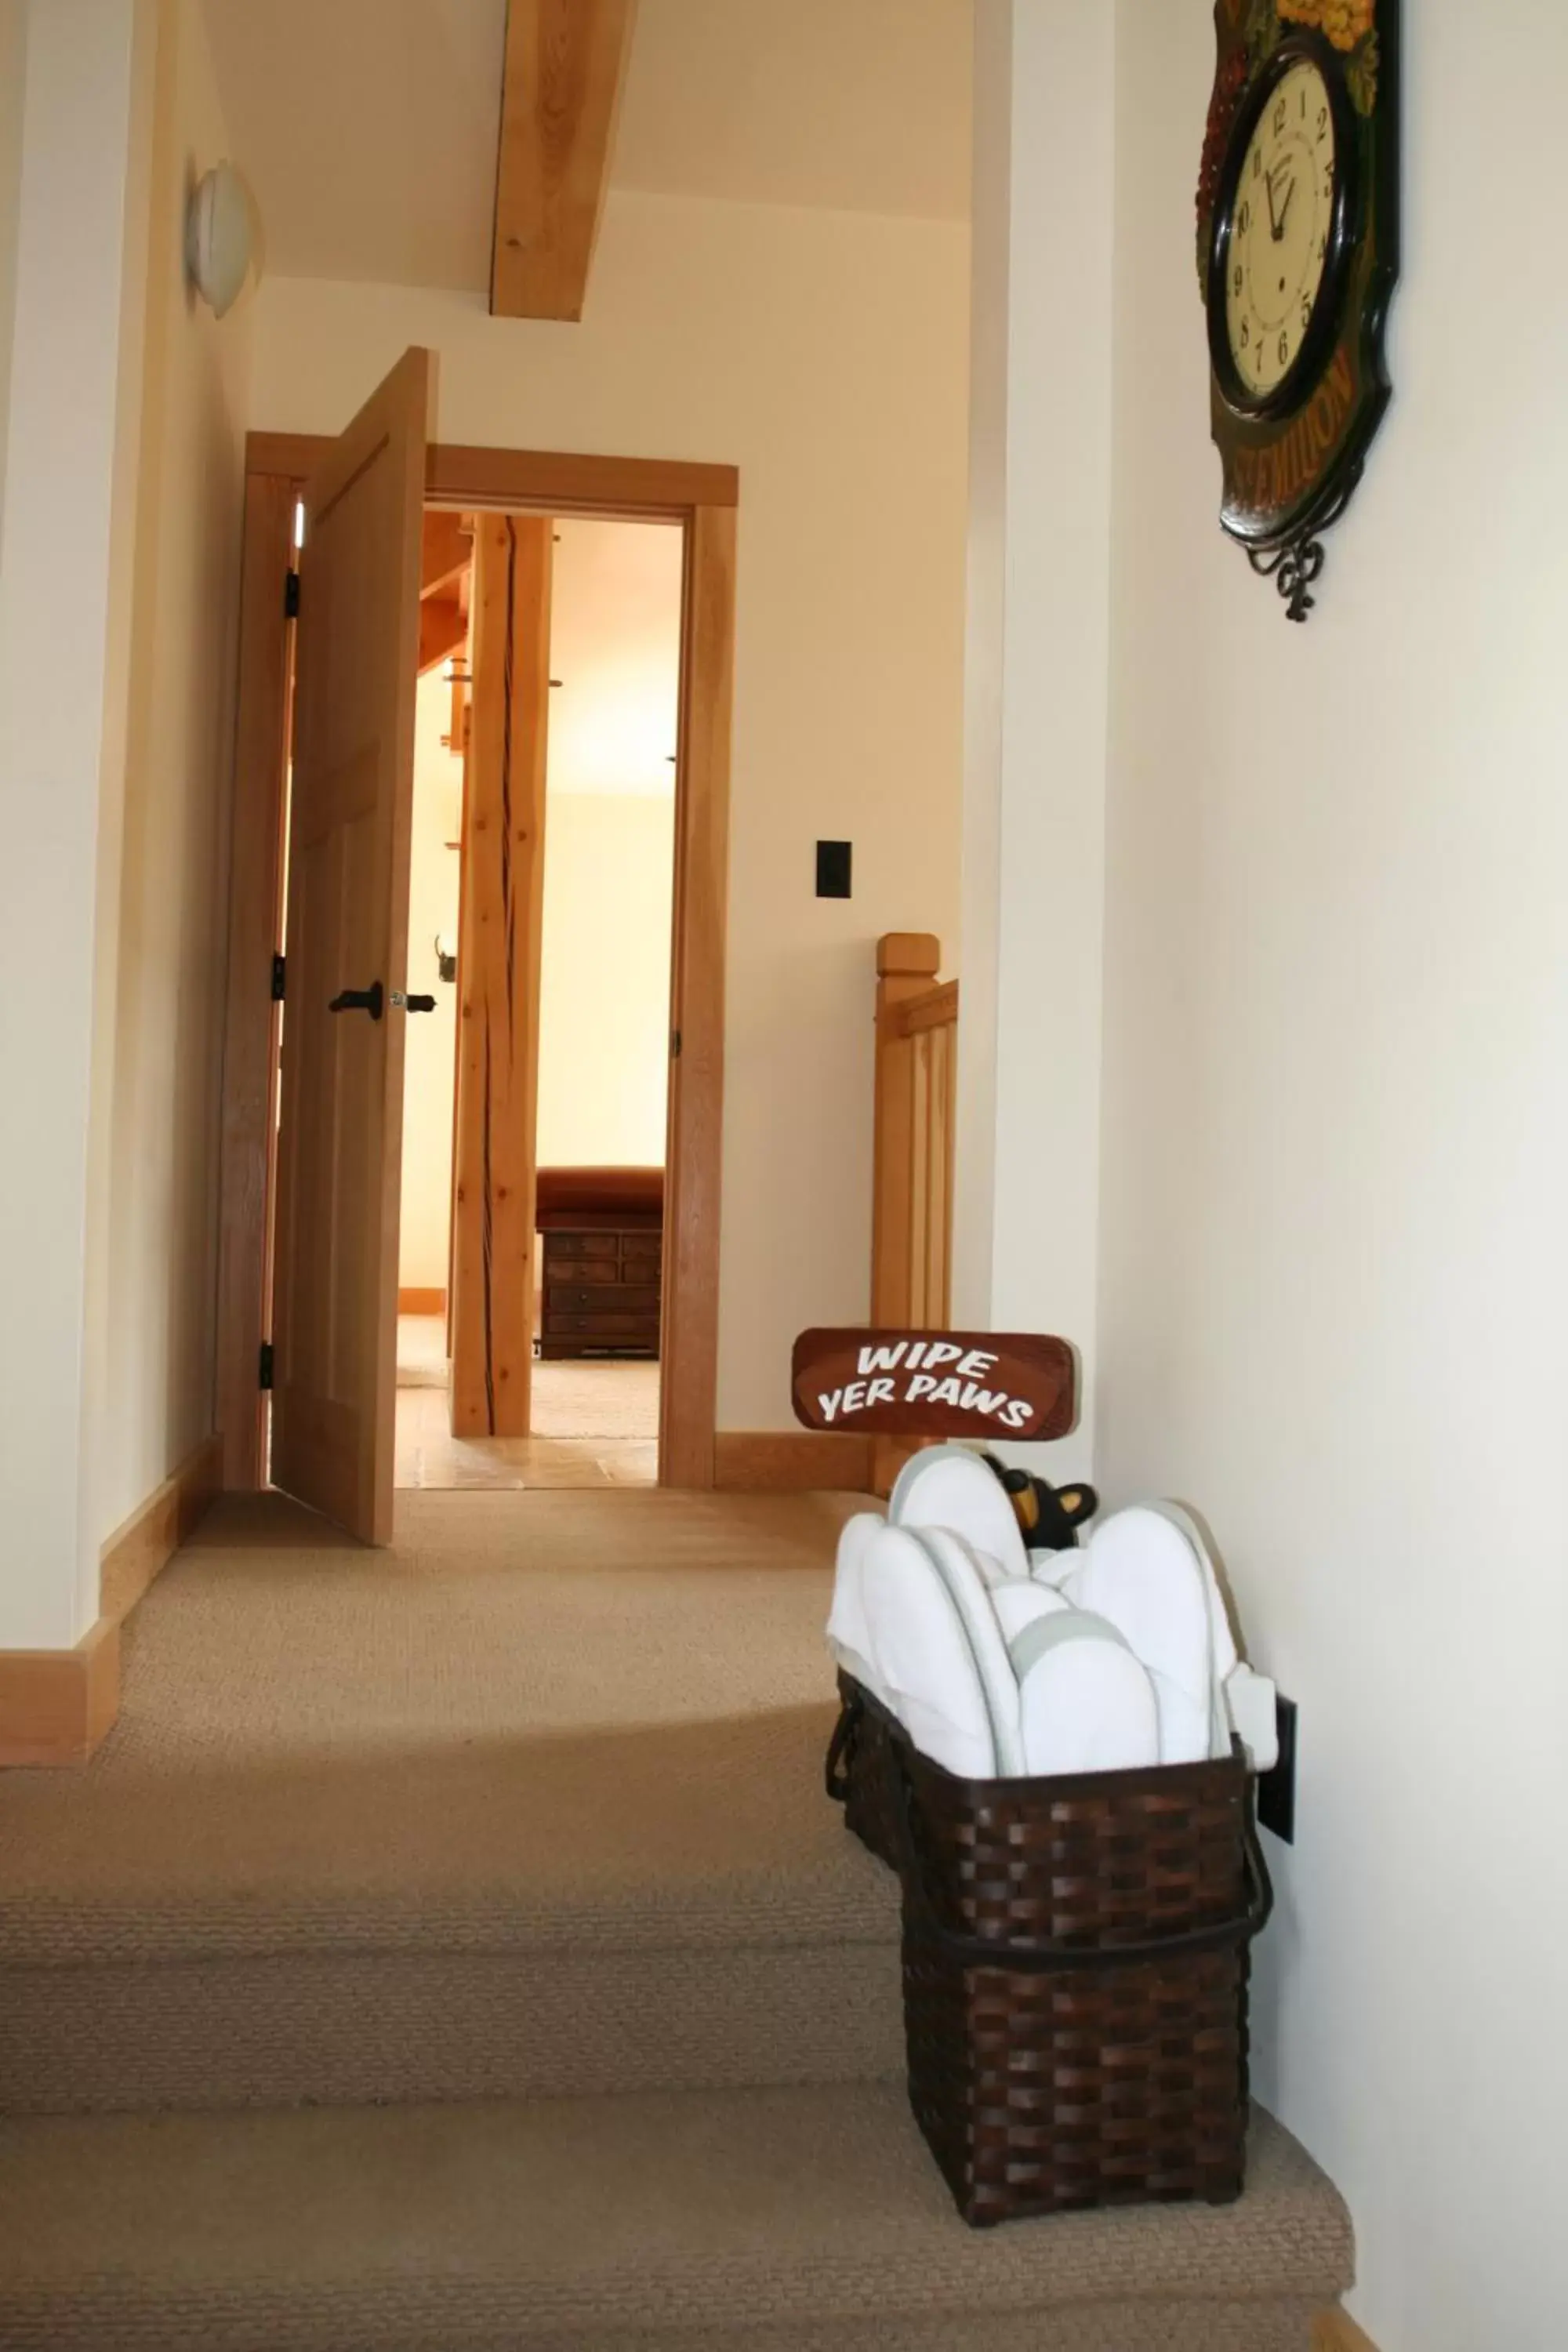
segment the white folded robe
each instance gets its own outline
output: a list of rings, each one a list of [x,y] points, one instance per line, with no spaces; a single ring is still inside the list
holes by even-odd
[[[1229,1659],[1220,1667],[1215,1614],[1218,1595],[1210,1564],[1187,1530],[1160,1508],[1140,1505],[1116,1514],[1098,1526],[1059,1589],[1073,1604],[1110,1621],[1151,1675],[1160,1708],[1160,1761],[1169,1764],[1185,1763],[1228,1752],[1228,1730],[1217,1684],[1236,1663],[1227,1626],[1224,1628]]]
[[[1026,1771],[1031,1775],[1077,1774],[1146,1768],[1161,1761],[1160,1711],[1153,1682],[1121,1634],[1110,1622],[1088,1612],[1066,1607],[1044,1614],[1012,1640],[1010,1650],[1020,1689],[1020,1725]]]
[[[880,1693],[920,1751],[961,1778],[995,1778],[997,1756],[991,1706],[952,1586],[919,1535],[889,1525],[872,1535],[860,1559],[859,1578],[870,1664]],[[1013,1696],[1015,1751],[1017,1740],[1016,1685]],[[984,1600],[984,1588],[972,1566],[975,1587]]]
[[[869,1638],[866,1621],[863,1585],[864,1559],[870,1545],[888,1524],[879,1513],[858,1513],[843,1525],[837,1548],[833,1597],[826,1630],[829,1647],[837,1664],[879,1697],[883,1697],[870,1657]]]
[[[980,1456],[963,1445],[944,1444],[918,1452],[900,1470],[889,1502],[889,1522],[917,1529],[938,1528],[952,1530],[997,1567],[1004,1579],[1026,1579],[1030,1562],[1010,1496]]]

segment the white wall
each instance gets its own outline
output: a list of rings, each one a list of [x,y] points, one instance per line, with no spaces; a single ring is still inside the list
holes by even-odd
[[[1116,318],[1098,1475],[1110,1502],[1165,1492],[1196,1503],[1218,1532],[1255,1654],[1301,1706],[1299,1842],[1272,1851],[1281,1906],[1258,1953],[1256,2082],[1348,2192],[1361,2241],[1357,2312],[1383,2352],[1546,2352],[1562,2342],[1568,2265],[1559,2209],[1568,2059],[1562,2021],[1568,1880],[1561,1811],[1568,1778],[1568,1534],[1562,1462],[1568,1406],[1568,706],[1563,692],[1566,307],[1553,295],[1568,20],[1527,0],[1408,8],[1407,268],[1394,322],[1397,399],[1349,519],[1331,535],[1319,608],[1301,630],[1220,534],[1193,247],[1193,194],[1214,53],[1211,0],[1121,0],[1116,13]],[[1094,884],[1088,860],[1037,877],[1047,898]]]
[[[0,1646],[68,1647],[96,1615],[102,1497],[101,1422],[108,1379],[106,1322],[110,1102],[132,562],[135,540],[155,52],[152,10],[133,0],[39,0],[28,12],[0,561],[0,761],[7,851],[0,874],[0,1096],[11,1121],[0,1193],[10,1245],[0,1271],[0,1324],[26,1339],[0,1371],[0,1488],[6,1496],[11,1532],[0,1570]]]
[[[1103,798],[1107,735],[1113,185],[1112,18],[1098,0],[994,0],[976,13],[971,483],[963,855],[964,930],[954,1226],[954,1320],[986,1329],[1054,1332],[1072,1340],[1082,1359],[1083,1404],[1079,1430],[1058,1445],[1001,1448],[1058,1480],[1085,1475],[1092,1456],[1099,1190]]]
[[[160,7],[142,422],[124,786],[123,855],[114,1012],[107,1384],[101,1440],[102,1533],[138,1507],[213,1429],[219,1085],[227,935],[226,876],[250,299],[219,323],[184,281],[183,228],[188,190],[228,149],[199,12],[165,0]]]
[[[460,860],[454,847],[461,827],[462,761],[441,740],[451,729],[452,688],[437,668],[422,677],[417,686],[408,930],[408,989],[437,997],[436,1011],[409,1020],[406,1026],[399,1277],[402,1286],[446,1289],[448,1272],[457,990],[438,978],[434,944],[437,932],[451,945],[457,942]]]
[[[556,524],[552,605],[551,693],[542,953],[538,1144],[540,1165],[662,1165],[666,1151],[673,873],[674,751],[677,746],[683,537],[672,528],[566,518]]]
[[[541,1017],[538,1147],[540,1166],[663,1165],[666,1144],[673,868],[673,799],[648,795],[561,793],[552,792],[547,814]]]
[[[868,1293],[873,940],[894,928],[937,930],[956,963],[964,502],[966,231],[950,225],[612,194],[584,325],[492,320],[474,298],[394,288],[271,279],[258,302],[257,425],[335,431],[410,341],[440,352],[440,434],[459,441],[735,462],[742,477],[721,1343],[720,1425],[787,1428],[789,1346],[805,1325],[864,1318]],[[846,903],[814,898],[814,843],[819,835],[857,841],[856,898]]]

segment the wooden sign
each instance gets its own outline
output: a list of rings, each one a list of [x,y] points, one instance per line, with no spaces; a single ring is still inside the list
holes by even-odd
[[[1049,1336],[868,1329],[809,1329],[795,1341],[792,1370],[793,1405],[797,1419],[811,1431],[847,1430],[890,1436],[1056,1440],[1070,1433],[1077,1422],[1077,1357],[1069,1342]]]

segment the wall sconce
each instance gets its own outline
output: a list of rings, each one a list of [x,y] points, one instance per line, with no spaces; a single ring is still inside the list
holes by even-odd
[[[185,263],[190,280],[220,320],[239,296],[251,265],[256,241],[251,198],[243,178],[226,160],[205,173],[188,200],[185,223]]]
[[[434,941],[439,981],[449,983],[455,982],[457,967],[457,949],[455,943],[449,947],[444,935],[437,933]]]

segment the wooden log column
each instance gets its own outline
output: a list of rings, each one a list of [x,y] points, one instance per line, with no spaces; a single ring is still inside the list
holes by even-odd
[[[462,845],[456,1162],[453,1202],[451,1425],[454,1435],[526,1436],[530,1427],[535,1266],[536,1120],[549,677],[552,525],[548,517],[481,516],[475,538],[471,726]]]

